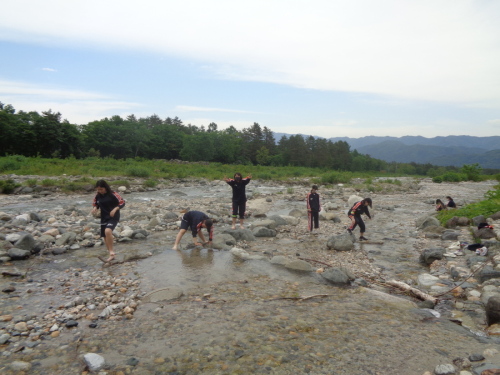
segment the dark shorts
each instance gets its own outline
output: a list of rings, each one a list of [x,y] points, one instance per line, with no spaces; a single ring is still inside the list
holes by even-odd
[[[114,218],[111,218],[106,221],[107,222],[102,222],[101,225],[101,237],[105,237],[105,231],[108,227],[109,228],[113,231],[116,227],[118,224],[119,220],[118,220]]]

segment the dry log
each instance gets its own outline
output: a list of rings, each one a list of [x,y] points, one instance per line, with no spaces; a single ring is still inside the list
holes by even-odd
[[[425,301],[430,301],[436,304],[438,300],[437,298],[430,295],[415,288],[414,288],[403,282],[394,280],[384,282],[388,285],[392,286],[409,293],[418,298]]]

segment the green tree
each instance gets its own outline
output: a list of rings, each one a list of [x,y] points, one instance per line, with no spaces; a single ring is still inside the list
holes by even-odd
[[[481,181],[482,167],[477,163],[470,165],[463,165],[461,169],[461,172],[466,176],[467,180],[476,181]]]

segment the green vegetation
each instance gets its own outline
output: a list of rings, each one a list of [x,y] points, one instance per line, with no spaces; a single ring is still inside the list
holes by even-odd
[[[486,199],[482,201],[470,204],[466,206],[456,209],[451,209],[440,211],[437,216],[439,220],[443,225],[450,219],[455,216],[472,218],[481,215],[488,216],[500,211],[500,185],[496,185],[495,190],[489,191],[486,195]]]
[[[9,180],[0,180],[0,193],[7,194],[9,194],[13,192],[16,187],[17,187],[21,185],[15,183],[12,179],[7,179]]]

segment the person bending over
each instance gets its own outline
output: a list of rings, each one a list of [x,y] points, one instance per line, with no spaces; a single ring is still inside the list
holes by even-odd
[[[211,245],[213,238],[213,220],[208,217],[205,213],[198,211],[189,211],[183,215],[181,221],[180,230],[177,234],[173,249],[178,251],[179,243],[186,232],[190,227],[192,234],[194,246],[207,245],[205,244]],[[206,241],[204,236],[202,232],[202,228],[206,228],[209,236],[209,241]],[[197,240],[198,235],[202,241],[201,245]]]
[[[365,241],[368,239],[364,237],[365,230],[365,226],[364,222],[361,217],[363,213],[367,215],[370,220],[371,216],[368,209],[368,206],[372,207],[372,202],[371,198],[365,198],[360,201],[355,203],[348,212],[348,216],[351,220],[351,224],[347,230],[351,234],[354,229],[359,225],[360,230],[360,234],[359,241]]]

